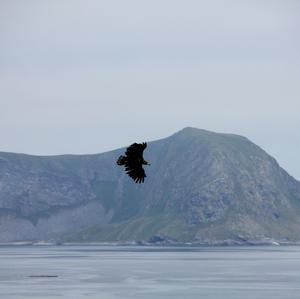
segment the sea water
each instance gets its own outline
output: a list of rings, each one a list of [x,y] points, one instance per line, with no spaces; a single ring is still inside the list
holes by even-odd
[[[277,246],[263,247],[192,247],[188,248],[176,247],[69,246],[68,246],[0,246],[0,299],[27,298],[64,298],[75,299],[86,298],[109,299],[123,299],[132,298],[145,299],[175,298],[186,299],[193,298],[213,299],[217,298],[228,299],[270,299],[300,299],[300,247]]]

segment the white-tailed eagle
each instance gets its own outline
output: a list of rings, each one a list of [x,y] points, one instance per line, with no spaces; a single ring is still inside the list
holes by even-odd
[[[143,168],[143,165],[149,165],[151,164],[144,160],[143,156],[143,152],[146,147],[147,147],[147,143],[145,143],[145,142],[140,144],[136,143],[133,144],[129,146],[126,150],[125,155],[121,155],[118,159],[117,161],[117,165],[124,166],[125,166],[125,170],[128,175],[137,183],[143,183],[146,176],[145,172]]]

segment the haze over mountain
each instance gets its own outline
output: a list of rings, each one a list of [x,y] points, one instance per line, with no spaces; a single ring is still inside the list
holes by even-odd
[[[186,128],[164,139],[149,142],[143,157],[151,162],[151,167],[145,167],[147,176],[144,184],[135,184],[115,162],[124,149],[93,155],[35,156],[0,152],[0,242],[39,240],[78,241],[153,241],[214,243],[226,240],[243,243],[252,240],[261,241],[268,238],[280,241],[300,241],[300,183],[279,166],[275,159],[245,137],[231,134],[221,134],[193,128]]]

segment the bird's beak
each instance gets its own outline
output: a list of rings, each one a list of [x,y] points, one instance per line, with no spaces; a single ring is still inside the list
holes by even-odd
[[[145,165],[152,165],[147,161],[146,160],[147,164]]]

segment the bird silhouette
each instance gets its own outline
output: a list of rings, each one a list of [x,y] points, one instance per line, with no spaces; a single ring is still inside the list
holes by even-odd
[[[121,155],[118,159],[116,163],[120,166],[124,166],[126,173],[137,183],[143,183],[146,176],[145,172],[143,168],[143,165],[150,165],[150,163],[143,159],[143,152],[147,146],[146,142],[140,144],[136,143],[135,143],[129,146],[126,150],[125,155]]]

